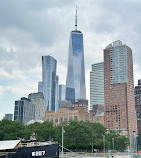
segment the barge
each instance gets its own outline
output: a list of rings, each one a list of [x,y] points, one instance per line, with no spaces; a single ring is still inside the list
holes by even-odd
[[[28,142],[24,143],[19,140],[10,140],[6,141],[0,141],[0,158],[37,158],[35,157],[42,158],[59,158],[59,144],[54,142]]]

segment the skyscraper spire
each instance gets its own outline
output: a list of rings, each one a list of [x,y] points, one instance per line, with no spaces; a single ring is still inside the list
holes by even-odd
[[[66,84],[66,93],[65,100],[70,101],[73,103],[77,102],[78,99],[86,99],[86,95],[85,80],[85,73],[84,56],[83,38],[83,34],[81,31],[77,30],[77,6],[76,9],[76,13],[75,26],[75,30],[71,31],[69,40],[68,65],[67,75]]]
[[[76,13],[75,26],[75,30],[77,30],[77,5],[76,7]]]

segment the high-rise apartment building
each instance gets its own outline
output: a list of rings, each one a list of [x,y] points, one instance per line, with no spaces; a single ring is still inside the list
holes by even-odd
[[[30,99],[23,97],[24,98],[20,98],[22,99],[20,100],[15,101],[14,117],[14,120],[16,121],[23,122],[21,123],[26,124],[28,121],[33,120],[34,120],[35,116],[35,104],[32,104]]]
[[[11,120],[13,120],[13,114],[5,114],[4,119]]]
[[[94,64],[92,66],[92,71],[90,73],[90,110],[94,109],[93,108],[93,105],[104,105],[104,63],[102,62]]]
[[[108,129],[115,129],[115,130],[119,129],[125,131],[129,133],[136,131],[137,133],[137,124],[135,106],[134,88],[133,71],[133,65],[132,52],[131,48],[124,44],[123,45],[121,41],[115,41],[107,46],[104,50],[104,94],[105,114],[105,127]]]
[[[77,30],[77,12],[76,10],[76,15],[75,30],[70,33],[69,46],[68,64],[67,76],[66,83],[66,100],[70,101],[73,103],[78,99],[82,98],[85,99],[86,99],[85,81],[85,73],[84,58],[84,54],[83,39],[83,35],[81,31]]]
[[[135,105],[137,118],[137,122],[138,134],[141,135],[141,79],[139,79],[138,82],[138,86],[135,87]]]
[[[55,104],[56,98],[55,100],[56,88],[56,72],[57,62],[53,57],[48,55],[49,56],[42,56],[42,77],[43,87],[43,91],[44,97],[46,101],[46,104],[47,110],[52,111],[50,110],[55,111]]]
[[[31,103],[34,104],[34,109],[35,113],[34,116],[34,120],[42,120],[43,116],[44,117],[46,109],[46,101],[45,101],[43,93],[39,92],[37,93],[31,93],[28,95],[28,99],[30,99]]]
[[[15,121],[19,121],[25,124],[32,120],[42,120],[43,116],[44,117],[46,109],[46,101],[45,101],[43,93],[39,92],[37,93],[32,93],[28,95],[28,98],[22,97],[24,98],[20,98],[22,99],[20,100],[15,101],[14,118]]]

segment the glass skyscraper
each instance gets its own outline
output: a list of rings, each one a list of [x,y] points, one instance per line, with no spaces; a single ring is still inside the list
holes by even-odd
[[[73,103],[77,100],[81,98],[85,99],[86,98],[85,81],[85,74],[84,57],[84,53],[83,40],[83,36],[82,32],[77,30],[77,11],[76,13],[76,17],[75,30],[70,33],[69,46],[68,64],[67,76],[66,83],[66,100],[70,101]]]
[[[59,106],[59,76],[56,76],[56,84],[55,97],[55,112],[58,112]]]
[[[63,102],[65,100],[66,90],[66,85],[61,85],[63,84],[59,85],[59,106],[62,100]]]
[[[104,63],[102,62],[94,64],[92,66],[92,71],[90,73],[90,109],[92,110],[93,105],[100,104],[98,105],[103,105],[104,107]]]
[[[38,83],[38,92],[42,92],[43,94],[43,82],[41,81],[39,82]]]
[[[49,56],[42,56],[42,77],[43,87],[43,91],[44,97],[46,101],[47,110],[50,111],[55,111],[55,105],[56,97],[55,99],[56,83],[56,72],[57,62],[53,57],[48,55]]]

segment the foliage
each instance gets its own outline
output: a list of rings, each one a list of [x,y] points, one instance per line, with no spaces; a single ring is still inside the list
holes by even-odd
[[[129,142],[128,138],[122,136],[121,137],[119,132],[112,131],[106,132],[106,128],[101,125],[101,124],[97,123],[93,123],[80,121],[80,122],[73,120],[74,121],[64,122],[57,126],[53,125],[53,123],[49,122],[40,123],[36,122],[30,125],[26,126],[21,123],[16,121],[15,121],[4,120],[0,121],[0,140],[11,140],[16,139],[23,138],[27,140],[31,138],[30,137],[34,132],[38,141],[49,141],[47,140],[57,141],[61,146],[62,142],[62,124],[64,128],[64,146],[69,149],[76,151],[83,151],[87,150],[91,151],[92,145],[93,143],[93,148],[95,149],[99,149],[102,151],[104,147],[104,141],[105,143],[105,148],[108,149],[112,149],[113,145],[112,139],[114,138],[114,146],[115,150],[117,150],[122,151],[126,149]],[[103,141],[103,139],[104,134],[105,135],[105,139]],[[137,140],[141,142],[141,138],[140,139]]]
[[[3,119],[5,120],[0,121],[0,140],[12,140],[22,138],[25,136],[25,127],[22,123],[8,120],[7,119]]]
[[[40,123],[36,122],[28,126],[27,127],[28,131],[30,131],[30,135],[35,132],[36,136],[36,138],[40,141],[45,141],[54,140],[55,138],[55,129],[53,125],[53,123],[45,121],[44,123]]]
[[[106,128],[102,125],[98,123],[91,123],[92,126],[95,130],[97,135],[97,139],[103,139],[103,135],[105,134],[106,130]]]
[[[86,149],[90,151],[91,151],[92,145],[93,143],[93,147],[99,149],[103,150],[103,135],[105,134],[106,130],[107,129],[100,124],[98,123],[94,123],[79,121],[81,122],[75,121],[70,121],[67,123],[63,123],[64,129],[64,146],[69,149],[73,150],[77,150],[77,151],[82,149]],[[62,125],[60,125],[56,127],[56,139],[59,143],[60,145],[62,142]],[[109,147],[109,143],[105,139],[107,149]]]
[[[65,127],[64,140],[64,144],[67,148],[74,149],[84,149],[89,148],[90,144],[94,142],[96,138],[96,133],[94,129],[93,127],[92,129],[91,123],[87,122],[80,121],[82,122],[74,121],[70,121],[68,125]]]
[[[114,131],[110,130],[109,132],[105,134],[106,138],[106,139],[110,144],[110,146],[109,146],[111,150],[114,148],[114,150],[122,151],[126,150],[128,145],[129,145],[129,139],[127,137],[120,135],[120,131]]]
[[[141,150],[141,135],[138,135],[137,140],[137,146],[138,150]]]

